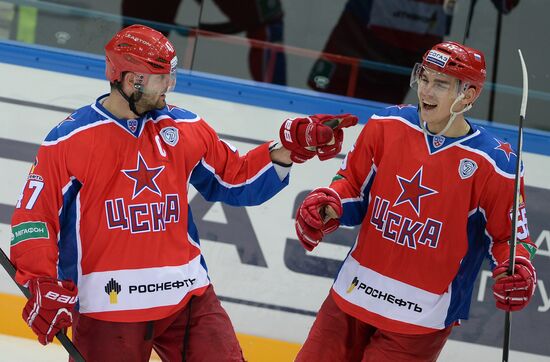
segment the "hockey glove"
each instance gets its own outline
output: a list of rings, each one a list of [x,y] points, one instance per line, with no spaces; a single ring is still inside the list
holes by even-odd
[[[326,145],[330,147],[323,150],[323,160],[334,157],[339,151],[335,153],[330,150],[341,148],[343,137],[342,127],[348,127],[357,123],[357,117],[348,115],[313,115],[309,117],[289,119],[284,122],[280,129],[280,137],[282,145],[287,149],[291,151],[291,161],[298,163],[302,163],[309,159],[313,158],[317,154],[317,147]]]
[[[42,277],[29,280],[29,289],[31,293],[31,297],[27,302],[23,310],[23,318],[37,336],[40,343],[45,345],[51,342],[56,334],[62,329],[68,327],[72,324],[72,314],[77,298],[77,288],[72,281],[61,281],[51,278]]]
[[[339,218],[341,217],[343,210],[339,195],[333,190],[329,188],[317,188],[307,195],[297,211],[295,225],[297,235],[304,248],[311,252],[314,249],[325,235],[334,231],[339,227]]]
[[[316,115],[321,119],[321,123],[329,126],[333,129],[334,141],[329,143],[329,144],[317,147],[317,155],[321,161],[327,160],[333,158],[341,152],[344,136],[342,128],[352,127],[358,123],[358,117],[348,114],[336,115],[338,116],[326,115]]]
[[[534,293],[537,279],[535,270],[529,259],[522,257],[516,257],[515,263],[514,274],[510,275],[506,275],[509,262],[508,260],[498,265],[493,271],[493,279],[504,273],[505,276],[496,279],[493,288],[493,293],[496,300],[496,304],[497,308],[507,311],[517,311],[522,309],[528,304]]]

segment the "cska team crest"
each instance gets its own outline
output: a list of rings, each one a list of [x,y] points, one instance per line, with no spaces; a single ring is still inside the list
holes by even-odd
[[[179,138],[179,133],[177,128],[173,127],[169,126],[171,127],[164,127],[160,132],[160,134],[165,143],[171,146],[175,146],[178,142]]]
[[[458,171],[461,178],[462,179],[466,179],[472,176],[477,169],[478,167],[475,161],[465,158],[460,161],[459,167]]]

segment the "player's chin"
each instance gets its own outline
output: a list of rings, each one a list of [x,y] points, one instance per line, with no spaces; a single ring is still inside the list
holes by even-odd
[[[422,120],[426,122],[430,122],[428,121],[432,118],[431,116],[431,112],[427,111],[425,108],[421,107],[420,110],[420,115]]]
[[[157,101],[156,108],[157,109],[162,109],[167,106],[165,105],[167,104],[165,100],[165,97],[163,96]]]
[[[437,119],[441,117],[441,115],[439,111],[439,107],[422,107],[421,105],[420,110],[421,115],[424,120],[425,121]]]

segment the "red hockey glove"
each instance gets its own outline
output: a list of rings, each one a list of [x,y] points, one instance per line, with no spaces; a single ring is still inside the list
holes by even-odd
[[[350,127],[355,125],[359,122],[357,117],[349,114],[344,114],[340,115],[316,115],[320,118],[320,122],[331,127],[333,129],[334,141],[329,143],[329,144],[317,147],[317,155],[321,161],[327,160],[333,158],[341,152],[344,136],[342,128]]]
[[[310,251],[316,247],[323,237],[323,236],[336,230],[339,225],[339,220],[343,211],[339,195],[333,190],[329,188],[317,188],[307,195],[297,211],[295,225],[297,236],[306,250]],[[332,210],[328,209],[327,206],[331,206]]]
[[[280,137],[282,145],[291,152],[291,161],[298,163],[302,163],[316,155],[315,148],[316,146],[328,143],[332,140],[333,134],[332,130],[329,126],[325,126],[316,119],[315,116],[304,118],[295,118],[284,121],[280,129]]]
[[[496,300],[496,304],[497,308],[507,311],[517,311],[523,309],[529,302],[534,293],[536,284],[536,273],[534,267],[528,259],[523,257],[517,257],[515,263],[514,274],[509,276],[506,275],[495,280],[493,287],[493,293]],[[496,266],[493,272],[493,279],[502,274],[506,274],[509,264],[508,260]]]
[[[280,137],[282,145],[287,149],[291,151],[291,158],[293,162],[302,163],[318,154],[320,159],[325,160],[333,157],[340,151],[343,138],[343,133],[340,128],[348,127],[357,123],[357,117],[349,115],[314,115],[304,118],[287,119],[280,128]],[[327,145],[320,154],[317,152],[318,146],[323,146]],[[335,154],[334,150],[339,150]]]
[[[51,342],[56,334],[62,329],[68,327],[72,324],[72,314],[77,298],[77,288],[72,281],[60,281],[52,278],[42,277],[29,280],[29,289],[31,293],[31,297],[27,302],[23,310],[23,318],[37,336],[40,343],[45,345]]]

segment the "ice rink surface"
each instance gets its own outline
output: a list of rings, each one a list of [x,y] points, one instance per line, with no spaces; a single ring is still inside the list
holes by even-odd
[[[18,338],[4,335],[0,335],[0,360],[4,362],[45,362],[64,361],[68,360],[67,354],[61,345],[53,344],[43,347],[38,342],[23,338]],[[450,340],[447,343],[438,361],[445,362],[460,362],[467,361],[471,362],[484,361],[497,361],[501,360],[501,350],[497,348],[483,346]],[[511,351],[509,360],[512,362],[549,362],[550,358],[521,352]],[[268,358],[261,361],[249,360],[249,362],[286,362],[284,361],[273,361]],[[150,361],[159,361],[155,357]]]

